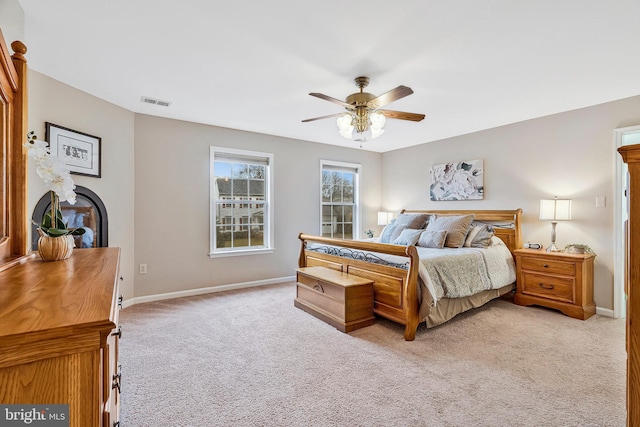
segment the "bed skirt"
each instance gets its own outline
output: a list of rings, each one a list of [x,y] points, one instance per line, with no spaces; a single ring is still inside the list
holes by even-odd
[[[434,327],[446,322],[455,316],[470,309],[479,307],[491,300],[506,294],[516,288],[514,283],[497,289],[487,290],[477,294],[462,298],[443,298],[438,301],[435,307],[427,307],[427,313],[423,313],[421,307],[420,317],[422,321],[426,321],[427,328]]]

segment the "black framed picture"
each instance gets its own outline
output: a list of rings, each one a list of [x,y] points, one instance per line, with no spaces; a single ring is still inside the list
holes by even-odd
[[[46,139],[49,144],[51,154],[61,159],[69,169],[70,173],[80,175],[96,177],[101,177],[101,138],[47,122],[45,122],[46,128]]]

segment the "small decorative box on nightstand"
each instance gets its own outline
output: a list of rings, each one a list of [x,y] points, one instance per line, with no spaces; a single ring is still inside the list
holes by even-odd
[[[317,266],[297,269],[297,289],[294,305],[333,326],[343,332],[349,332],[373,324],[375,320],[373,312],[373,281],[358,276],[352,275],[324,267]]]
[[[593,274],[594,256],[589,254],[572,254],[560,252],[547,252],[543,250],[520,249],[513,251],[516,257],[517,277],[517,287],[514,302],[520,305],[538,305],[556,309],[571,317],[584,320],[595,314],[596,309],[593,297]]]

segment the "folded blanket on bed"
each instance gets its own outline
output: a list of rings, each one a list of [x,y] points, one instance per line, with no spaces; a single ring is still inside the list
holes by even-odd
[[[479,251],[475,250],[464,253],[460,253],[466,249],[456,249],[456,257],[448,256],[441,256],[444,254],[431,252],[419,255],[421,262],[425,267],[436,293],[436,299],[440,299],[444,297],[451,298],[457,298],[469,296],[483,290],[487,290],[492,288],[491,280],[488,275],[487,266],[483,256]]]
[[[422,248],[418,248],[420,261],[419,274],[423,282],[433,299],[432,306],[441,298],[458,298],[470,296],[482,291],[492,289],[498,289],[515,281],[515,265],[508,249],[499,239],[495,238],[492,245],[488,249],[465,248],[449,249],[445,248],[437,250]]]

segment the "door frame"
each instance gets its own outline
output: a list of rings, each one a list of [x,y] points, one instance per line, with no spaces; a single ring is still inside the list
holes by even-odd
[[[614,208],[614,279],[613,312],[614,318],[622,318],[626,317],[626,297],[624,291],[625,248],[624,229],[624,221],[623,216],[627,211],[625,191],[627,186],[626,170],[626,164],[622,161],[622,157],[616,151],[615,160],[615,179]],[[625,136],[637,133],[640,135],[640,125],[636,125],[617,129],[614,130],[614,136],[615,150],[624,145],[630,145],[624,143]]]

